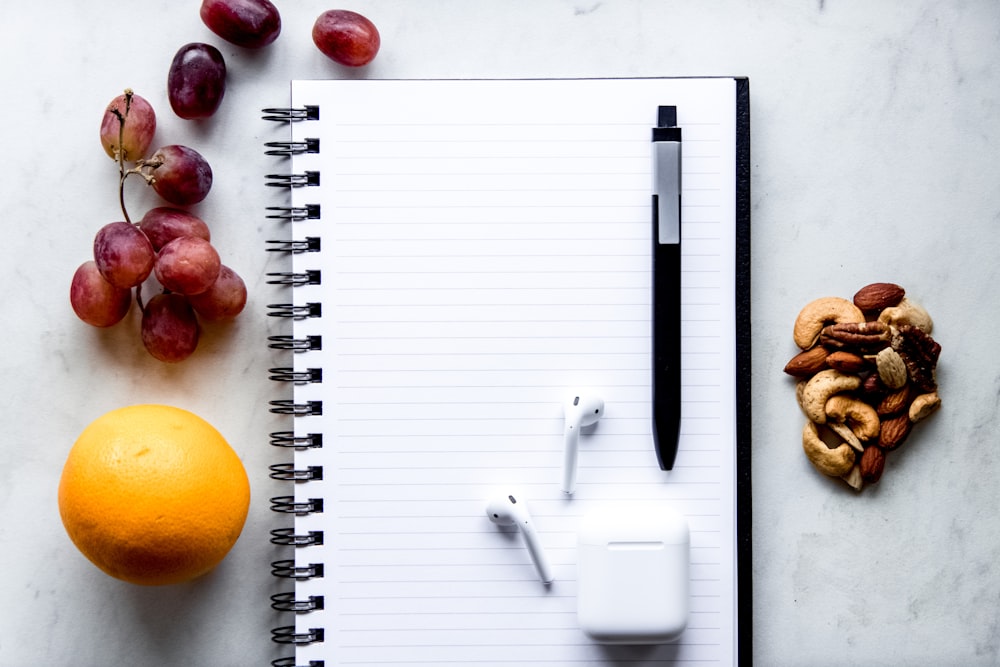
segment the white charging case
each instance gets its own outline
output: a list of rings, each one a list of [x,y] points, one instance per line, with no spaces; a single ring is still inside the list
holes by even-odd
[[[578,580],[577,603],[578,622],[585,633],[596,642],[611,644],[655,644],[668,642],[678,637],[687,626],[689,610],[690,535],[686,518],[668,506],[652,503],[636,506],[616,506],[613,511],[604,510],[587,514],[582,520],[578,534],[577,576]]]

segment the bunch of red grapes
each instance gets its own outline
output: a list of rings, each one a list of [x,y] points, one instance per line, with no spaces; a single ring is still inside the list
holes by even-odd
[[[80,319],[96,327],[111,327],[125,318],[134,300],[141,312],[141,341],[153,357],[166,362],[180,362],[195,352],[200,334],[200,321],[223,321],[235,318],[246,305],[247,289],[240,276],[221,262],[205,222],[184,208],[202,202],[212,186],[212,169],[196,150],[182,145],[166,145],[149,154],[157,120],[151,104],[128,89],[107,105],[99,132],[104,149],[119,165],[119,199],[124,220],[106,225],[95,234],[93,259],[85,262],[75,271],[70,290],[71,305]],[[226,65],[220,50],[209,44],[195,42],[181,46],[172,61],[167,80],[168,99],[175,114],[185,120],[212,117],[221,104],[226,88]],[[199,15],[206,26],[224,40],[241,47],[255,49],[271,44],[281,32],[281,17],[271,0],[203,0]],[[312,38],[318,49],[341,66],[358,67],[368,64],[380,49],[380,35],[374,24],[364,16],[348,10],[330,10],[321,14],[314,23]],[[136,223],[130,219],[124,200],[124,181],[134,175],[143,178],[169,205],[151,209]],[[152,287],[156,293],[144,300],[143,289]]]
[[[199,318],[210,322],[234,319],[245,307],[247,296],[246,284],[236,272],[221,263],[220,255],[211,243],[208,224],[183,208],[204,200],[212,185],[212,169],[206,160],[194,149],[179,145],[166,145],[148,154],[156,126],[156,114],[148,101],[128,90],[110,102],[102,119],[100,135],[104,150],[119,163],[119,198],[125,220],[107,224],[95,234],[92,259],[79,266],[71,282],[70,299],[74,311],[85,323],[104,328],[120,322],[128,313],[134,299],[141,311],[141,340],[151,355],[164,362],[179,362],[195,352],[200,333]],[[123,189],[126,178],[135,174],[143,178],[170,205],[153,208],[137,223],[131,220],[124,204]],[[141,292],[155,279],[161,290],[146,300]]]

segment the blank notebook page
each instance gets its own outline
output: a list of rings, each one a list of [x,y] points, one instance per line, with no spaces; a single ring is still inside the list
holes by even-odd
[[[321,219],[290,223],[293,238],[322,237],[322,252],[295,254],[295,271],[321,270],[321,285],[294,287],[294,303],[322,303],[322,317],[295,321],[295,336],[322,335],[322,350],[294,356],[298,369],[322,367],[322,382],[296,386],[295,401],[323,401],[323,415],[295,418],[297,433],[323,433],[324,447],[295,452],[296,468],[323,466],[323,480],[295,486],[297,499],[323,498],[324,512],[296,518],[296,532],[324,531],[324,545],[295,549],[298,564],[324,563],[324,577],[296,583],[297,596],[324,595],[325,609],[295,616],[299,629],[325,628],[324,642],[298,648],[298,660],[325,659],[328,665],[478,665],[733,664],[735,652],[735,81],[724,79],[529,80],[352,80],[292,82],[292,106],[319,105],[321,120],[292,124],[293,139],[319,138],[322,151],[293,158],[291,172],[320,171],[321,185],[292,189],[293,204],[320,204]],[[686,515],[691,529],[691,613],[687,629],[675,643],[645,647],[599,646],[580,631],[576,618],[576,533],[584,512],[627,502],[668,503]],[[650,435],[650,364],[651,131],[659,105],[676,105],[683,133],[682,414],[680,447],[673,472],[659,470]],[[563,401],[574,387],[592,387],[605,398],[606,416],[581,432],[576,494],[567,498],[560,489],[563,448]],[[491,524],[484,507],[493,490],[517,489],[527,501],[556,579],[543,586],[516,531]]]

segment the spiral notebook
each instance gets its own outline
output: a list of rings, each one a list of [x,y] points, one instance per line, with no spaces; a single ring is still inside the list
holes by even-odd
[[[276,232],[270,250],[291,253],[291,271],[270,278],[289,285],[287,302],[269,307],[289,328],[269,341],[277,362],[270,375],[287,391],[270,405],[295,425],[270,437],[290,460],[272,467],[272,476],[289,481],[289,492],[270,501],[288,524],[275,530],[273,574],[289,582],[272,600],[276,618],[273,640],[289,649],[274,665],[469,665],[551,667],[573,665],[728,665],[750,661],[749,86],[742,77],[529,80],[339,80],[291,82],[291,106],[264,110],[266,119],[288,122],[289,141],[268,142],[276,163],[268,184],[287,189],[289,201],[268,211]],[[576,539],[580,518],[592,509],[625,502],[667,502],[686,516],[691,530],[690,621],[678,641],[649,647],[599,645],[579,630],[576,614]],[[660,471],[650,438],[650,131],[659,105],[675,105],[683,132],[682,361],[683,403],[679,450],[673,471]],[[539,539],[556,575],[551,586],[542,585],[518,536],[487,521],[484,504],[495,490],[510,488],[527,497]],[[575,387],[592,387],[605,397],[605,416],[580,436],[576,494],[560,492],[564,397]]]

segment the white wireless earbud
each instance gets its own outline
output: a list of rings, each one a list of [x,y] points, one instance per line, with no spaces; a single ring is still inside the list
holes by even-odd
[[[572,494],[575,490],[577,464],[579,431],[581,427],[591,425],[597,422],[604,413],[604,400],[591,392],[577,392],[570,397],[564,405],[565,425],[564,437],[565,443],[562,490],[567,494]]]
[[[488,503],[486,510],[487,517],[494,523],[503,526],[514,525],[518,526],[525,545],[542,581],[547,584],[553,581],[553,577],[529,515],[526,505],[513,494],[495,498]]]

